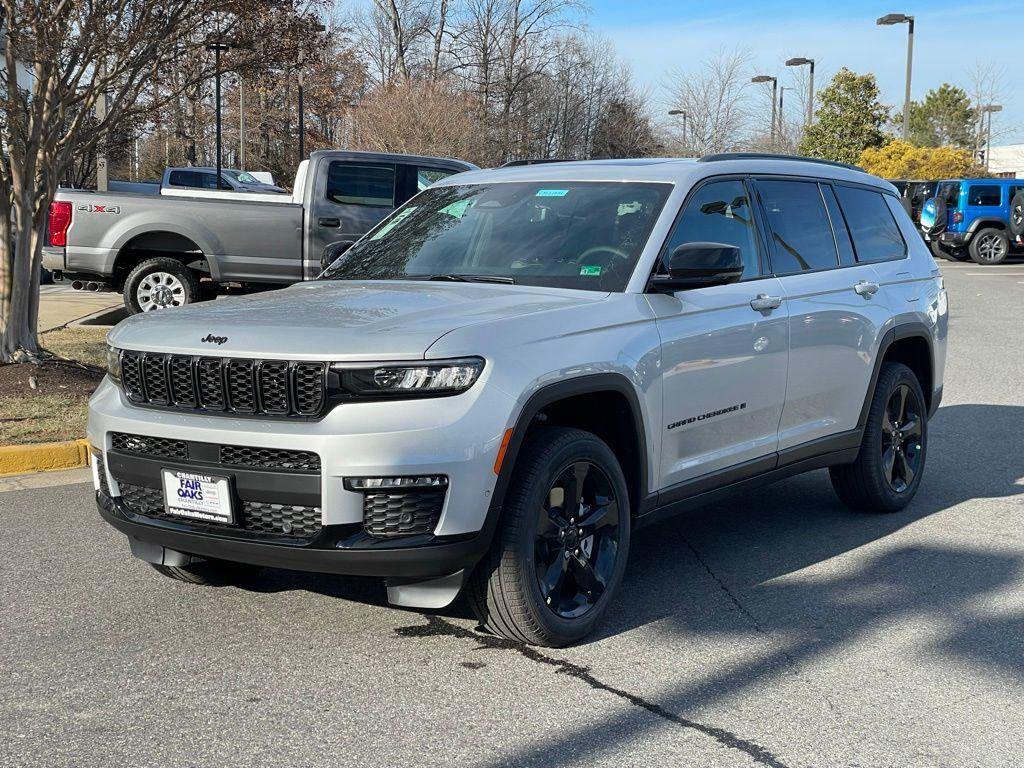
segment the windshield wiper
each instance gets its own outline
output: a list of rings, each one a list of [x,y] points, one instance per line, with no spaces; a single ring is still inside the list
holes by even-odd
[[[508,276],[490,275],[459,274],[454,273],[446,274],[431,274],[425,278],[434,281],[480,282],[507,284],[515,284],[514,278]]]

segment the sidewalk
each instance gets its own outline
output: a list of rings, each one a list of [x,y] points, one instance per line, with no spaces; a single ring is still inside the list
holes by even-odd
[[[68,285],[47,285],[40,288],[40,301],[38,331],[43,332],[64,326],[70,323],[107,310],[123,306],[120,294],[111,292],[101,293],[74,290]]]

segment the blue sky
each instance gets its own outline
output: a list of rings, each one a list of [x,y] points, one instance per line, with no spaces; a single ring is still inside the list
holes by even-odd
[[[877,27],[874,19],[892,11],[913,15],[916,19],[912,98],[919,99],[930,89],[948,81],[969,89],[971,71],[980,58],[1005,67],[1001,96],[1004,111],[996,116],[993,132],[1003,134],[995,143],[1024,142],[1024,81],[1013,77],[1012,63],[1024,51],[1024,0],[999,3],[937,0],[926,2],[819,2],[736,0],[727,3],[671,2],[664,0],[590,0],[589,26],[612,40],[620,57],[630,64],[638,80],[659,99],[665,70],[675,67],[696,71],[702,62],[723,49],[744,48],[752,54],[757,68],[768,74],[784,74],[783,60],[797,55],[816,59],[816,89],[842,66],[877,75],[884,103],[902,107],[906,48],[906,25]]]

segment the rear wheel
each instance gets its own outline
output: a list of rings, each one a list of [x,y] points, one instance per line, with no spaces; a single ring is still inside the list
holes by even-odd
[[[196,274],[175,258],[159,257],[143,261],[131,270],[125,282],[123,292],[125,306],[131,314],[181,306],[200,300],[201,296],[199,281]]]
[[[969,246],[970,255],[975,263],[985,265],[994,265],[1002,263],[1009,253],[1009,239],[1006,233],[1001,230],[988,228],[981,230],[974,235]]]
[[[259,566],[219,560],[207,560],[180,567],[168,566],[152,563],[152,567],[161,574],[175,580],[198,585],[209,586],[223,586],[233,584],[247,583],[255,579],[261,570]]]
[[[595,435],[580,430],[550,427],[538,430],[526,443],[517,462],[494,543],[470,580],[469,597],[482,624],[493,633],[511,640],[545,646],[563,646],[583,638],[593,630],[612,601],[623,576],[630,543],[630,516],[628,492],[623,474],[612,450]]]
[[[872,399],[858,457],[852,464],[830,467],[830,479],[839,498],[851,508],[882,512],[895,512],[906,506],[915,495],[924,469],[927,445],[927,412],[920,384],[911,369],[902,364],[883,363]]]

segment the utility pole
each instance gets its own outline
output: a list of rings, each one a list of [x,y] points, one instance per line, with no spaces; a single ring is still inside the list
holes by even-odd
[[[215,106],[216,140],[216,170],[217,188],[220,189],[222,165],[222,112],[221,89],[221,69],[220,60],[221,52],[229,49],[231,45],[219,41],[208,45],[206,50],[213,50],[215,54]]]

